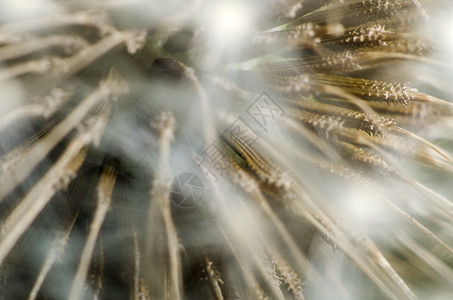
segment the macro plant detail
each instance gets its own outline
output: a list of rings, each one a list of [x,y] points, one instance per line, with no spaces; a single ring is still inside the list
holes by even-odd
[[[448,3],[438,0],[367,0],[165,1],[33,1],[0,1],[0,279],[0,299],[449,299],[453,294],[453,140],[453,103],[449,80],[452,70]]]

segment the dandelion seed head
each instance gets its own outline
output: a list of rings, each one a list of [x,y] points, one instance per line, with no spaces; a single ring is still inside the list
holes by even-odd
[[[113,0],[98,2],[53,0],[0,0],[0,117],[0,175],[0,299],[68,298],[145,299],[385,299],[431,299],[435,294],[452,296],[453,260],[451,191],[453,106],[444,95],[451,85],[437,89],[434,83],[443,81],[438,72],[428,84],[419,84],[426,72],[447,69],[431,56],[439,41],[442,51],[452,53],[449,18],[444,16],[437,27],[424,18],[426,28],[414,28],[423,9],[415,0],[304,0],[201,0],[135,1]],[[427,31],[437,31],[433,44]]]

